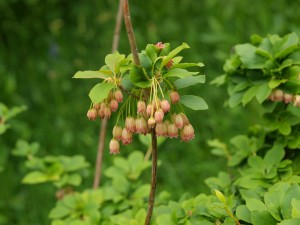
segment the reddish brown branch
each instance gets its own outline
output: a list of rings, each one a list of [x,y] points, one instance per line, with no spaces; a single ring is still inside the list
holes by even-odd
[[[128,0],[123,0],[123,9],[124,19],[126,27],[126,30],[127,32],[130,45],[132,54],[133,54],[133,58],[134,62],[136,65],[140,65],[140,61],[139,59],[137,47],[134,34],[130,17],[129,7]]]
[[[105,117],[102,121],[100,130],[99,135],[98,148],[96,162],[94,180],[93,184],[93,188],[96,189],[99,187],[101,180],[102,168],[103,154],[105,146],[105,140],[107,124],[107,120]],[[117,14],[114,34],[112,48],[112,52],[114,52],[118,47],[119,42],[120,32],[122,21],[122,0],[120,0]]]
[[[146,218],[145,223],[145,225],[149,225],[150,223],[153,211],[155,199],[156,186],[157,180],[157,158],[158,160],[157,153],[157,138],[155,130],[155,128],[152,128],[151,132],[152,148],[152,171],[151,182],[151,186],[148,203],[148,209]]]

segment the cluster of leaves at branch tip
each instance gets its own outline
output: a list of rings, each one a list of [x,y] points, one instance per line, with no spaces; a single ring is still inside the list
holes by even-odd
[[[116,122],[116,124],[113,129],[113,137],[110,142],[110,154],[116,154],[120,152],[120,147],[119,140],[125,145],[132,143],[132,134],[147,134],[151,132],[151,129],[155,129],[156,135],[172,138],[178,138],[180,135],[180,140],[187,142],[194,138],[195,132],[184,111],[182,104],[194,110],[206,110],[208,107],[204,99],[198,96],[190,95],[180,95],[179,90],[196,84],[205,82],[205,76],[195,72],[188,71],[187,68],[193,67],[198,68],[204,66],[203,63],[191,63],[181,62],[183,57],[177,55],[183,50],[190,47],[185,43],[170,51],[170,44],[159,42],[156,44],[148,44],[145,49],[139,55],[141,65],[135,65],[133,61],[132,55],[126,56],[117,52],[110,54],[105,57],[105,65],[98,71],[80,71],[75,74],[73,78],[99,78],[104,80],[91,89],[89,96],[92,102],[87,114],[88,119],[93,120],[99,117],[109,119],[113,112],[118,112]]]

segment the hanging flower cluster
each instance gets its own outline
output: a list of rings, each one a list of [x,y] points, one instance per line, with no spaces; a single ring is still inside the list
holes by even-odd
[[[277,89],[273,91],[268,98],[269,100],[274,101],[282,102],[287,103],[285,104],[292,103],[294,106],[299,107],[300,107],[300,95],[294,95],[289,93],[285,93],[284,91],[280,89]]]
[[[74,78],[100,78],[104,81],[98,84],[91,90],[89,95],[92,101],[91,106],[87,113],[88,119],[94,120],[98,117],[101,119],[109,119],[113,112],[117,112],[116,124],[113,129],[112,134],[113,136],[110,142],[109,147],[111,154],[116,154],[120,152],[120,141],[124,146],[133,142],[133,134],[141,134],[145,135],[153,131],[158,136],[173,138],[180,138],[180,140],[186,142],[192,140],[195,135],[194,129],[183,110],[182,104],[194,110],[203,110],[208,108],[205,102],[201,97],[192,95],[186,95],[180,96],[178,90],[199,83],[205,83],[205,75],[198,75],[199,72],[191,72],[185,69],[191,67],[202,67],[203,63],[181,63],[182,57],[176,55],[182,50],[189,47],[185,43],[171,51],[168,43],[164,44],[160,42],[155,45],[151,44],[147,45],[146,49],[139,54],[141,65],[134,65],[131,54],[127,58],[117,52],[107,55],[105,59],[106,65],[102,67],[99,71],[80,71],[75,74]]]

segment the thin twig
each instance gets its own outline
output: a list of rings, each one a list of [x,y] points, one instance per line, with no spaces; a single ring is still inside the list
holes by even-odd
[[[102,168],[103,154],[105,146],[105,140],[107,124],[107,120],[105,117],[102,121],[100,130],[99,135],[98,148],[96,162],[94,180],[93,184],[93,188],[96,189],[99,187],[101,179],[102,172]],[[120,32],[122,21],[122,0],[119,0],[119,5],[117,14],[116,19],[115,29],[113,38],[112,51],[113,53],[118,48],[120,36]]]
[[[136,65],[140,65],[140,61],[139,59],[137,47],[134,34],[130,17],[129,6],[128,0],[123,0],[123,9],[124,19],[126,27],[126,30],[127,32],[130,45],[132,54],[133,54],[133,58],[134,62]]]
[[[148,203],[148,209],[146,218],[145,223],[145,225],[149,225],[151,220],[155,199],[156,186],[157,178],[157,158],[158,160],[157,153],[157,138],[155,130],[155,128],[152,128],[151,130],[152,148],[152,171],[151,182],[151,186]]]
[[[155,130],[155,128],[151,129],[152,151],[152,166],[151,183],[151,187],[149,195],[148,208],[148,209],[145,221],[145,225],[149,225],[151,220],[155,199],[156,186],[157,174],[157,138]],[[133,56],[134,63],[139,66],[140,64],[137,47],[134,34],[130,17],[129,6],[128,0],[123,0],[123,11],[125,24],[131,49]]]

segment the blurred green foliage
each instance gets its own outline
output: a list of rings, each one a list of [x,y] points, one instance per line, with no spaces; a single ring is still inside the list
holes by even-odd
[[[0,159],[4,169],[0,174],[0,224],[14,224],[23,225],[48,224],[47,214],[54,204],[54,191],[52,187],[41,185],[26,187],[19,184],[26,170],[17,158],[10,155],[17,139],[22,138],[29,141],[38,141],[42,147],[40,151],[45,154],[57,155],[61,154],[71,156],[82,153],[93,166],[97,150],[99,123],[86,121],[86,112],[90,104],[87,94],[94,81],[82,82],[70,78],[79,70],[96,69],[103,64],[104,56],[110,52],[118,2],[111,0],[91,1],[27,0],[2,0],[0,6],[0,101],[9,107],[25,105],[29,108],[10,124],[11,128],[0,139]],[[183,42],[189,43],[191,49],[185,57],[189,61],[204,61],[208,83],[222,73],[222,66],[234,44],[248,42],[251,34],[256,33],[262,36],[275,33],[282,35],[292,32],[300,34],[300,28],[298,24],[300,20],[299,2],[291,0],[254,0],[250,1],[228,0],[213,0],[157,1],[144,1],[132,0],[130,9],[138,46],[143,49],[147,43],[168,42],[177,45]],[[159,156],[162,163],[158,175],[158,189],[172,192],[172,197],[180,196],[184,192],[198,193],[206,190],[202,180],[214,174],[225,165],[225,161],[215,159],[209,153],[206,140],[213,138],[229,139],[234,134],[244,132],[248,125],[255,123],[257,119],[252,112],[259,110],[255,105],[249,104],[246,109],[231,109],[223,108],[223,103],[227,97],[225,88],[206,85],[189,88],[186,93],[199,94],[205,98],[209,106],[209,111],[198,113],[187,111],[195,128],[196,138],[188,146],[176,140],[163,143],[159,150]],[[129,53],[129,46],[124,26],[121,33],[120,51]],[[144,147],[137,142],[129,147],[120,154],[126,155],[134,149]],[[113,161],[106,150],[104,157],[104,167],[108,167]],[[92,176],[83,184],[86,188],[92,185]],[[149,175],[142,178],[149,181]],[[110,131],[114,123],[109,123]],[[107,142],[112,136],[108,133]]]

